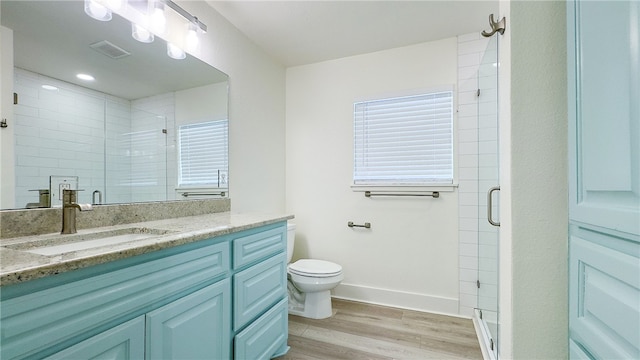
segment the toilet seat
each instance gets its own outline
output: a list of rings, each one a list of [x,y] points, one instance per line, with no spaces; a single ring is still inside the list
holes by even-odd
[[[322,278],[327,277],[332,277],[342,273],[342,267],[339,265],[328,261],[312,259],[302,259],[288,265],[288,269],[290,273],[302,276]]]

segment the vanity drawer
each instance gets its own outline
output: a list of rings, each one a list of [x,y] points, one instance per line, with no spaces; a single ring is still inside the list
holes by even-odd
[[[275,355],[283,354],[286,350],[286,345],[288,330],[288,299],[284,298],[263,315],[236,336],[234,347],[236,359],[269,359]]]
[[[233,240],[233,265],[234,269],[238,269],[256,261],[282,251],[286,251],[286,224],[280,224],[270,229],[254,233],[249,233],[241,236]]]
[[[242,271],[234,275],[233,281],[234,289],[234,330],[237,331],[282,298],[287,296],[286,283],[286,253],[280,253],[280,254]]]

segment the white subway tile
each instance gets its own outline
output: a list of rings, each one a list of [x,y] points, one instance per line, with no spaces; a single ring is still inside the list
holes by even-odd
[[[476,247],[478,243],[478,232],[476,231],[459,231],[459,243],[474,244]]]
[[[466,167],[462,168],[461,166],[458,171],[458,176],[459,180],[477,180],[479,177],[479,172],[478,168]]]
[[[477,285],[475,281],[472,282],[462,281],[460,283],[460,293],[463,294],[467,294],[475,296],[477,295]]]
[[[459,271],[460,275],[460,279],[461,281],[474,282],[476,281],[478,277],[478,273],[476,270],[468,269],[460,269]]]
[[[472,205],[477,206],[478,204],[478,198],[477,200],[478,195],[475,193],[470,193],[464,192],[466,193],[459,193],[458,200],[459,198],[459,205]]]
[[[466,154],[462,155],[459,155],[458,160],[458,168],[463,168],[470,167],[477,168],[479,164],[479,155],[475,154]]]
[[[464,231],[477,231],[478,229],[479,224],[477,218],[461,218],[459,221],[459,230]]]
[[[457,39],[459,44],[462,43],[480,39],[480,33],[478,32],[475,32],[467,34],[459,35],[458,35]]]
[[[460,220],[468,218],[472,218],[477,219],[479,215],[478,210],[478,206],[466,205],[460,205],[459,208],[459,214]]]
[[[478,53],[472,53],[468,54],[458,55],[458,67],[460,68],[469,66],[473,66],[474,67],[480,65],[480,57]]]
[[[477,142],[479,138],[479,133],[478,129],[459,129],[458,134],[458,140],[460,143],[465,142]]]
[[[465,243],[460,243],[459,246],[460,252],[460,256],[465,256],[474,257],[478,256],[479,252],[479,248],[477,245],[473,244]]]

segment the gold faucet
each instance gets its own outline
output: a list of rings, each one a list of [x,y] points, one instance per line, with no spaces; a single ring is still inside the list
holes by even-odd
[[[81,211],[91,211],[93,207],[89,204],[79,204],[76,202],[78,190],[74,190],[64,189],[63,192],[62,219],[62,227],[61,234],[73,234],[77,232],[76,227],[76,214],[75,210],[77,209]]]

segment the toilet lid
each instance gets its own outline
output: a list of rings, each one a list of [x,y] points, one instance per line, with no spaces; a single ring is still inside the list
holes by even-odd
[[[291,264],[289,264],[288,268],[292,273],[304,276],[321,277],[326,277],[338,275],[342,272],[342,267],[339,265],[328,261],[311,259],[301,259]]]

